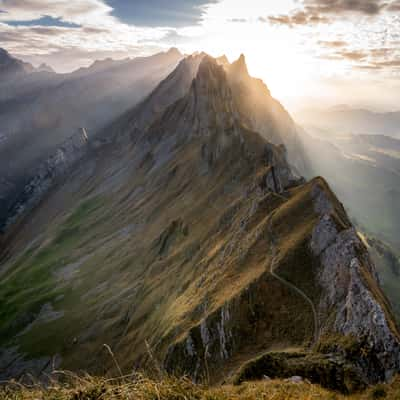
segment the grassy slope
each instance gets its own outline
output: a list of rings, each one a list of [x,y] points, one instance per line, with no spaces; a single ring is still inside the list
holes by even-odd
[[[257,183],[266,170],[236,152],[230,152],[214,165],[212,174],[201,173],[198,150],[201,146],[195,143],[186,147],[160,169],[152,172],[154,165],[150,156],[144,158],[139,168],[133,168],[129,159],[119,160],[120,154],[102,155],[96,162],[96,175],[80,174],[52,195],[13,241],[12,255],[6,265],[8,272],[0,283],[0,295],[4,305],[1,310],[1,345],[16,344],[31,357],[61,355],[63,368],[75,370],[83,368],[98,373],[106,372],[110,365],[109,357],[102,349],[105,342],[112,347],[124,371],[130,371],[134,364],[148,358],[147,342],[157,357],[162,358],[171,342],[177,341],[199,324],[202,318],[219,314],[218,310],[228,301],[239,304],[232,322],[238,346],[229,361],[222,365],[210,365],[219,373],[214,376],[220,381],[248,361],[269,350],[306,347],[311,341],[313,326],[311,310],[305,301],[270,275],[271,239],[268,227],[270,221],[278,246],[276,267],[280,274],[304,291],[317,304],[320,297],[308,246],[309,240],[318,217],[315,213],[311,193],[314,184],[320,185],[329,197],[331,192],[323,180],[317,180],[279,195],[269,193],[262,197],[255,195]],[[34,322],[41,307],[50,302],[54,310],[63,313],[62,317],[49,321]],[[339,226],[346,227],[342,208],[338,203],[336,219]],[[60,279],[72,265],[79,263],[79,268],[68,278]],[[257,318],[252,321],[253,305],[253,296]],[[252,294],[247,302],[246,291],[250,286]],[[135,160],[135,152],[127,155]],[[241,162],[232,162],[240,156]]]
[[[96,162],[97,173],[88,179],[81,178],[78,186],[72,181],[51,196],[15,241],[15,255],[24,249],[24,257],[11,258],[9,272],[0,284],[0,295],[4,302],[1,311],[1,345],[19,344],[21,350],[32,357],[62,355],[64,369],[83,368],[98,372],[100,365],[109,366],[109,360],[102,350],[103,343],[110,343],[125,371],[129,371],[134,363],[148,357],[147,342],[160,358],[171,343],[199,324],[203,317],[218,313],[218,309],[233,298],[247,298],[243,293],[255,282],[253,291],[258,320],[253,322],[245,301],[240,301],[234,321],[239,349],[225,366],[215,365],[221,379],[247,361],[268,350],[308,346],[313,330],[311,309],[299,296],[269,275],[271,240],[268,227],[270,218],[279,249],[276,266],[280,274],[305,291],[317,305],[319,293],[307,244],[317,219],[311,199],[313,182],[279,196],[270,193],[260,199],[251,192],[243,197],[243,188],[253,188],[264,168],[257,170],[253,161],[231,162],[240,155],[232,152],[215,165],[212,175],[200,174],[198,166],[198,144],[193,144],[179,153],[159,171],[151,173],[153,165],[149,157],[133,175],[128,160],[117,163],[118,154]],[[51,303],[55,311],[63,312],[63,316],[55,320],[31,323],[45,303]],[[118,179],[118,174],[125,175],[120,185],[106,195],[99,190]],[[69,279],[59,279],[69,267],[77,262],[80,266]],[[319,185],[326,186],[325,182],[317,180]],[[119,171],[118,165],[128,165]]]
[[[62,354],[64,368],[98,368],[103,343],[109,343],[116,351],[125,367],[130,368],[133,360],[147,354],[145,339],[154,347],[161,346],[161,352],[172,339],[197,324],[205,313],[211,313],[264,273],[268,264],[269,241],[267,235],[256,236],[257,230],[266,231],[268,214],[283,201],[274,198],[261,200],[258,212],[243,229],[243,224],[255,202],[253,196],[243,197],[243,188],[252,187],[256,172],[253,161],[244,159],[239,163],[232,161],[240,155],[234,152],[220,161],[210,175],[199,173],[198,143],[186,148],[163,167],[162,171],[149,172],[154,164],[147,158],[140,168],[132,169],[129,159],[119,162],[119,154],[99,158],[96,163],[96,174],[87,178],[83,172],[54,193],[11,242],[11,257],[6,264],[8,270],[0,284],[0,295],[4,305],[1,310],[1,345],[10,345],[16,343],[31,356]],[[277,317],[282,322],[281,308],[293,311],[287,318],[288,323],[295,317],[297,329],[288,329],[297,345],[308,339],[309,316],[306,309],[301,312],[302,318],[294,311],[301,299],[275,282],[266,285],[275,293],[268,302],[272,310],[277,309]],[[51,303],[54,310],[65,313],[59,319],[32,323],[45,303]],[[120,173],[124,177],[110,196],[100,190],[117,181]],[[60,279],[68,268],[77,262],[79,266],[70,279]],[[163,236],[167,236],[167,246],[160,246]],[[283,327],[282,334],[275,335],[275,344],[287,329]],[[265,340],[265,335],[259,335],[260,343]],[[127,228],[133,229],[127,234],[123,231]],[[275,307],[275,296],[280,306]],[[134,160],[135,153],[128,156]],[[179,280],[170,278],[179,275]]]

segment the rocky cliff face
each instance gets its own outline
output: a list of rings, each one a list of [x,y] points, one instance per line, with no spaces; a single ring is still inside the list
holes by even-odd
[[[140,102],[174,69],[183,57],[176,49],[146,57],[118,61],[110,60],[98,62],[91,66],[68,74],[58,74],[36,69],[28,73],[28,66],[0,49],[0,182],[5,182],[7,187],[0,183],[0,225],[4,224],[9,209],[17,200],[28,181],[38,169],[40,163],[82,126],[88,130],[93,138],[102,129],[123,113]],[[11,76],[1,73],[10,68],[21,71]],[[109,137],[106,131],[105,136]]]
[[[334,212],[335,207],[331,200],[325,195],[320,186],[316,186],[314,191],[315,207],[320,216],[320,220],[314,229],[310,247],[314,255],[320,258],[320,269],[318,273],[318,281],[323,290],[318,306],[319,319],[321,323],[321,334],[334,333],[352,337],[365,342],[368,348],[376,358],[374,367],[367,371],[368,379],[378,380],[391,378],[400,368],[400,356],[399,337],[389,305],[379,288],[379,282],[378,277],[367,250],[355,230],[343,216],[339,219]]]
[[[182,97],[172,102],[164,101],[165,87],[182,81],[173,74],[149,96],[150,112],[143,104],[117,121],[109,132],[116,140],[96,148],[62,184],[55,187],[25,221],[22,229],[6,236],[7,252],[0,270],[0,297],[3,305],[0,311],[0,343],[4,354],[18,354],[18,360],[47,360],[56,355],[63,368],[112,373],[113,363],[101,350],[104,343],[110,345],[123,370],[147,366],[155,361],[172,373],[187,374],[199,381],[221,382],[234,375],[238,370],[253,371],[246,379],[269,373],[272,364],[282,377],[294,370],[324,385],[335,375],[335,387],[349,391],[389,377],[399,369],[399,346],[398,333],[366,248],[358,238],[342,206],[322,178],[306,182],[294,173],[287,159],[288,152],[281,140],[266,140],[267,134],[275,138],[286,137],[283,127],[292,125],[290,120],[277,125],[272,111],[265,117],[260,110],[244,118],[249,99],[237,95],[248,90],[261,98],[265,97],[265,88],[258,94],[241,58],[233,67],[203,55],[195,76]],[[43,305],[56,319],[42,318]],[[263,127],[263,134],[253,131],[254,125]],[[154,104],[165,105],[154,113]]]
[[[269,142],[279,145],[284,145],[287,152],[287,158],[293,170],[302,175],[309,174],[310,164],[298,132],[296,125],[288,113],[280,103],[272,97],[268,88],[261,80],[250,77],[246,64],[245,58],[242,54],[238,60],[225,67],[230,85],[235,95],[236,105],[242,122],[246,127],[259,133]]]
[[[19,198],[9,211],[8,217],[3,226],[0,227],[4,231],[25,214],[29,213],[34,207],[38,205],[43,198],[56,183],[60,179],[68,173],[73,166],[87,154],[89,147],[89,140],[85,129],[81,128],[78,132],[69,138],[49,157],[41,164],[31,180],[28,182]]]

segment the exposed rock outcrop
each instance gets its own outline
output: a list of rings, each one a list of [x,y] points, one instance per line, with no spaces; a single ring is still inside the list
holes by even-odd
[[[68,139],[45,161],[41,164],[31,180],[28,182],[19,198],[10,210],[8,218],[0,229],[5,230],[24,214],[28,212],[38,205],[42,199],[51,188],[57,180],[65,175],[75,163],[82,159],[86,155],[89,148],[89,140],[85,129],[81,128],[79,132],[73,135]]]
[[[321,187],[317,184],[314,188],[314,197],[315,207],[320,216],[320,220],[314,229],[311,243],[311,247],[314,254],[319,257],[320,267],[318,274],[319,283],[323,289],[319,304],[319,314],[322,324],[323,333],[336,333],[355,338],[359,341],[365,341],[376,360],[372,361],[365,372],[368,376],[368,380],[374,382],[390,378],[400,370],[400,353],[399,336],[394,324],[394,320],[389,310],[389,306],[383,294],[380,290],[378,277],[367,250],[357,234],[356,230],[345,220],[339,221],[332,201],[326,195]]]
[[[299,383],[305,379],[309,381],[337,391],[348,393],[365,389],[367,383],[358,369],[350,362],[340,355],[336,354],[325,355],[296,352],[270,352],[255,359],[246,364],[234,377],[234,383],[239,384],[247,380],[261,380],[268,372],[267,376],[280,379],[285,378],[288,382],[295,383]]]
[[[32,381],[32,377],[37,377],[43,382],[49,381],[50,375],[52,371],[58,368],[61,362],[61,358],[55,355],[54,357],[43,357],[34,359],[30,359],[25,354],[21,353],[17,347],[11,347],[9,348],[0,348],[0,378],[2,382],[6,382],[15,378],[16,377],[22,377],[28,382]]]

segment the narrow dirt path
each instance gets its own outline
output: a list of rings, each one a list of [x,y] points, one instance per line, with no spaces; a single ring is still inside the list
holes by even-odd
[[[318,343],[320,334],[319,333],[319,328],[318,315],[314,304],[312,300],[300,289],[293,284],[277,274],[274,270],[275,269],[276,257],[277,250],[276,249],[276,242],[272,232],[272,222],[274,213],[272,213],[269,220],[268,227],[268,231],[270,235],[271,239],[271,246],[272,260],[270,264],[270,272],[272,276],[278,280],[284,285],[291,289],[300,295],[310,306],[312,310],[314,323],[313,346]]]

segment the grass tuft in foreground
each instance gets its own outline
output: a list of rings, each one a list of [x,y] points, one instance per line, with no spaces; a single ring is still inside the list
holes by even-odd
[[[80,377],[68,375],[63,384],[54,382],[46,388],[38,386],[24,386],[17,383],[11,382],[0,390],[0,400],[7,400],[251,400],[255,399],[272,400],[313,400],[319,399],[338,400],[347,399],[358,400],[383,399],[396,400],[400,399],[400,377],[388,385],[379,385],[364,392],[347,397],[334,392],[327,391],[318,386],[305,382],[298,384],[280,380],[267,380],[258,382],[244,383],[239,386],[231,386],[207,387],[194,384],[188,379],[165,378],[159,381],[152,380],[139,375],[133,377],[117,379],[109,379],[86,376]]]

